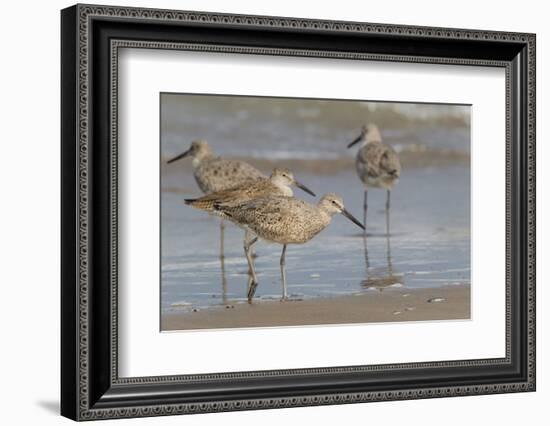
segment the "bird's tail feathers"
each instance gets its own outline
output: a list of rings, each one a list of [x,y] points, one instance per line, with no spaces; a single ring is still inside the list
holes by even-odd
[[[185,204],[201,210],[210,211],[213,209],[213,205],[214,203],[210,200],[206,200],[202,198],[198,198],[194,199],[186,199],[184,200]]]

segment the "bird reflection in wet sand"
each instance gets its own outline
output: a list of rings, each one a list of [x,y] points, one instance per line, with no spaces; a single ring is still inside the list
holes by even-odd
[[[370,264],[368,250],[368,239],[366,234],[363,235],[363,239],[366,273],[366,278],[361,282],[361,286],[366,289],[375,289],[381,292],[386,288],[403,284],[403,274],[394,274],[392,262],[391,249],[390,230],[389,211],[386,211],[386,254],[387,268],[380,268],[377,270],[373,270]]]
[[[225,257],[222,255],[221,257],[220,255],[221,271],[222,294],[222,302],[225,306],[226,305],[228,301],[227,296],[227,280],[225,268]]]

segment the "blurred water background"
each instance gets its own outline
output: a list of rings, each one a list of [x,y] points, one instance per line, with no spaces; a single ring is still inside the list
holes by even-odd
[[[346,101],[339,101],[172,94],[161,94],[161,307],[163,312],[196,309],[246,302],[247,266],[242,247],[243,231],[232,225],[226,226],[224,260],[220,259],[219,220],[183,204],[183,199],[201,195],[193,177],[190,158],[166,166],[166,159],[187,149],[193,139],[207,139],[216,154],[247,160],[268,174],[274,166],[289,166],[297,178],[318,193],[336,192],[343,196],[346,208],[361,220],[362,216],[363,188],[355,172],[354,159],[357,149],[346,150],[346,145],[358,135],[362,125],[368,122],[377,123],[385,140],[399,152],[403,167],[401,179],[392,192],[392,206],[390,216],[390,236],[386,236],[385,191],[372,189],[369,193],[368,235],[363,239],[362,231],[342,216],[335,217],[329,227],[307,244],[288,247],[286,259],[288,288],[292,298],[329,297],[378,291],[391,286],[415,288],[470,283],[470,106]],[[278,299],[280,295],[279,259],[281,246],[260,242],[257,246],[256,266],[260,282],[256,296],[265,299]],[[311,203],[318,200],[296,189],[295,195]]]

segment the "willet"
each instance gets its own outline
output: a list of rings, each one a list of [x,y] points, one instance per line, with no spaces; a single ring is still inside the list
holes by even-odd
[[[367,201],[367,193],[369,188],[381,188],[386,189],[387,193],[386,204],[386,211],[389,211],[390,205],[390,192],[399,179],[401,171],[401,167],[398,155],[391,146],[382,143],[382,139],[381,134],[377,126],[372,124],[362,127],[361,134],[346,147],[350,148],[361,141],[362,146],[357,153],[356,160],[356,167],[358,175],[364,185],[363,223],[366,229]]]
[[[303,244],[309,241],[329,225],[333,215],[339,212],[363,229],[363,226],[344,207],[342,198],[338,194],[330,193],[323,196],[317,205],[313,205],[292,197],[273,196],[255,199],[241,204],[236,203],[215,205],[214,208],[230,220],[253,232],[256,236],[245,245],[245,252],[252,275],[252,283],[249,288],[248,299],[251,302],[258,284],[256,273],[250,254],[250,247],[260,238],[283,245],[280,261],[280,265],[282,288],[282,300],[287,299],[285,264],[286,249],[288,244]]]
[[[233,204],[241,204],[254,199],[272,196],[276,196],[293,197],[293,192],[291,186],[294,185],[311,195],[315,197],[315,193],[301,183],[296,180],[292,172],[285,168],[275,168],[268,179],[262,179],[255,181],[249,181],[230,189],[211,193],[196,199],[186,199],[185,203],[193,207],[219,216],[223,219],[233,220],[229,217],[219,211],[221,206],[227,207]],[[251,237],[247,228],[245,228],[245,232],[244,247],[248,257],[249,244]],[[252,284],[252,269],[249,267],[249,276],[248,289]]]
[[[192,158],[193,172],[194,177],[199,187],[204,194],[209,194],[213,192],[223,191],[250,181],[268,178],[262,172],[244,161],[226,159],[215,155],[206,140],[199,139],[192,142],[190,148],[184,152],[168,160],[167,165],[189,156]],[[224,221],[220,221],[220,258],[224,258]],[[245,241],[249,236],[245,235]]]
[[[167,161],[167,165],[189,156],[192,158],[193,172],[196,182],[203,193],[208,194],[212,192],[222,191],[241,184],[247,181],[261,179],[267,177],[259,170],[247,163],[243,161],[227,159],[220,157],[214,155],[207,141],[203,140],[197,140],[192,142],[190,148],[186,151]]]
[[[234,203],[241,204],[256,198],[262,198],[270,196],[280,196],[293,197],[293,192],[291,186],[294,185],[311,195],[315,197],[315,193],[294,178],[293,174],[290,170],[282,168],[275,168],[268,179],[262,179],[245,183],[226,190],[211,193],[199,198],[193,199],[186,199],[185,203],[194,207],[211,213],[218,214],[219,210],[215,209],[214,206],[227,205]]]

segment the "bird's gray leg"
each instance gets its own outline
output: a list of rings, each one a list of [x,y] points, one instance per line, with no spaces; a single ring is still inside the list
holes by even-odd
[[[283,301],[288,299],[287,288],[286,284],[285,263],[285,258],[287,245],[285,244],[284,243],[280,261],[281,278],[282,286],[282,299]]]
[[[248,272],[247,293],[249,292],[252,284],[253,283],[252,270],[249,265]],[[251,239],[252,237],[252,233],[247,229],[246,231],[245,229],[244,240],[244,244],[245,250],[248,243]],[[253,250],[250,250],[252,259],[254,259],[254,257]]]
[[[250,304],[254,295],[258,284],[255,269],[251,255],[250,250],[251,246],[257,242],[258,238],[254,237],[251,241],[245,241],[244,248],[245,254],[247,259],[250,272],[252,277],[252,281],[249,286],[247,297]]]
[[[389,239],[390,231],[390,217],[389,210],[386,210],[386,235]]]
[[[365,263],[367,272],[367,276],[368,274],[370,266],[369,258],[368,253],[367,240],[366,235],[363,235],[363,241],[364,251]]]
[[[245,243],[251,239],[253,235],[247,228],[245,231],[244,239]],[[251,255],[254,260],[256,257],[254,247],[250,247]]]
[[[366,227],[367,209],[367,191],[365,188],[364,193],[364,202],[363,206],[364,210],[363,215],[363,225],[365,229],[364,230],[364,234],[366,234]]]
[[[247,245],[251,238],[250,238],[251,236],[248,230],[245,230],[244,239],[243,241],[245,250],[246,250]],[[250,276],[251,274],[251,270],[249,266],[248,273]]]
[[[393,274],[392,262],[391,253],[391,245],[390,241],[389,224],[389,218],[388,216],[387,221],[388,222],[387,227],[386,244],[387,260],[388,276],[392,276]]]
[[[227,303],[227,281],[225,267],[225,263],[224,256],[220,258],[221,265],[221,269],[222,287],[222,303],[225,304]]]
[[[225,266],[224,243],[224,236],[225,224],[223,218],[220,222],[220,260],[221,264],[222,284],[222,298],[224,305],[227,301],[227,281],[225,271]]]
[[[386,235],[389,236],[390,232],[390,190],[387,190],[386,210],[385,212],[386,214]]]
[[[220,222],[220,259],[224,259],[224,236],[225,224],[223,218]]]

